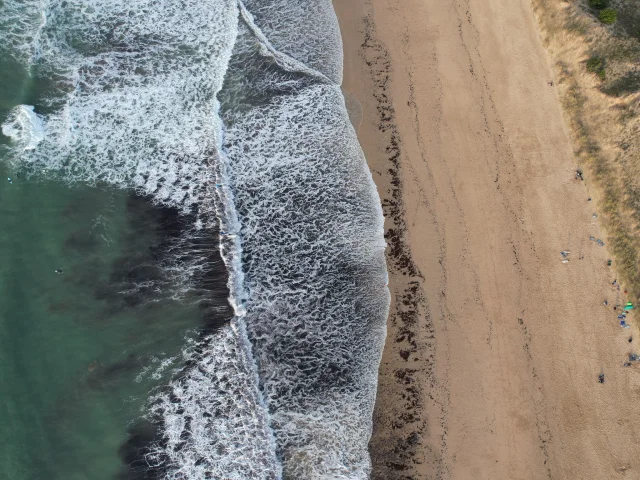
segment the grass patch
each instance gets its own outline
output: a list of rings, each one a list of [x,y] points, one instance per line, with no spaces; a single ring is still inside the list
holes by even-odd
[[[614,80],[608,85],[602,87],[602,90],[605,94],[618,97],[632,94],[640,90],[640,72],[630,71]]]
[[[636,118],[638,114],[632,106],[628,104],[626,104],[620,107],[620,115],[618,120],[620,124],[624,125]]]
[[[589,0],[589,5],[592,9],[601,10],[606,9],[609,5],[609,0]]]
[[[640,42],[632,39],[611,38],[602,42],[597,46],[596,51],[597,55],[605,58],[610,62],[614,61],[619,62],[628,62],[637,63],[640,59]]]
[[[600,12],[598,17],[601,22],[608,25],[614,24],[616,22],[618,14],[617,10],[610,8],[606,8]]]
[[[533,0],[538,18],[549,41],[558,69],[563,108],[573,133],[577,164],[586,169],[599,193],[599,218],[606,232],[608,249],[613,256],[618,280],[627,289],[629,302],[640,303],[640,134],[640,94],[640,42],[628,34],[630,29],[640,26],[640,0],[578,0],[558,9],[557,0]],[[624,102],[617,100],[619,113],[611,115],[612,107],[596,96],[602,95],[578,72],[582,68],[601,79],[600,92],[617,97],[627,96]],[[576,44],[571,42],[580,42],[584,49],[590,48],[589,59],[580,65],[574,55]],[[612,28],[604,28],[592,19],[596,16],[604,23],[616,25]],[[617,145],[617,150],[612,150],[612,144]],[[567,41],[571,48],[564,48]]]
[[[618,18],[617,25],[623,29],[627,35],[640,39],[640,0],[627,0],[620,2],[616,5],[618,10]]]
[[[615,257],[617,271],[620,278],[628,288],[630,300],[637,303],[640,299],[640,245],[633,233],[633,228],[625,218],[622,212],[628,207],[640,207],[640,203],[636,205],[625,205],[637,196],[627,194],[630,190],[618,181],[617,168],[601,152],[601,147],[592,132],[584,112],[584,108],[587,98],[573,76],[569,73],[567,77],[568,87],[562,99],[565,111],[568,115],[577,146],[577,154],[581,161],[589,170],[601,193],[601,199],[600,203],[601,213],[600,217],[607,232],[610,250]],[[625,190],[627,199],[625,203]],[[640,194],[636,200],[640,200]]]
[[[605,68],[606,64],[604,59],[600,57],[596,56],[592,56],[586,63],[586,70],[598,76],[602,80],[606,80],[606,72]]]
[[[592,56],[587,62],[586,65],[587,71],[591,72],[592,73],[596,73],[603,69],[604,69],[605,65],[604,59],[600,57],[596,56]]]

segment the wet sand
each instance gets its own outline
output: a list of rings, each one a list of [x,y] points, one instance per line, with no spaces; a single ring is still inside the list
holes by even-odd
[[[375,479],[595,479],[640,478],[640,458],[637,454],[640,428],[640,365],[622,366],[640,338],[627,342],[636,329],[621,329],[612,306],[625,297],[612,286],[616,270],[607,266],[608,252],[589,238],[606,238],[593,214],[597,212],[596,193],[576,177],[572,148],[560,104],[550,59],[542,44],[531,5],[527,0],[473,2],[458,0],[342,0],[334,3],[343,33],[345,56],[345,90],[363,105],[358,134],[385,209],[392,301],[387,342],[381,365],[371,450]],[[569,250],[568,263],[562,263],[562,250]],[[605,373],[605,384],[597,383],[599,373]]]

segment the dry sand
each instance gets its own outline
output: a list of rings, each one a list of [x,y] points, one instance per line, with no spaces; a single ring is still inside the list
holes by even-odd
[[[540,38],[532,8],[528,0],[335,0],[345,45],[345,90],[359,99],[363,110],[358,135],[379,190],[387,219],[388,254],[393,301],[386,347],[382,361],[371,448],[375,479],[590,479],[640,478],[640,366],[621,366],[640,340],[626,341],[636,331],[622,329],[611,306],[624,297],[611,286],[615,272],[606,266],[608,252],[588,237],[605,238],[592,214],[597,210],[586,184],[574,178],[575,163],[556,88],[548,85],[554,73]],[[570,250],[570,262],[562,264],[561,250]],[[604,385],[596,381],[601,371],[607,376]]]

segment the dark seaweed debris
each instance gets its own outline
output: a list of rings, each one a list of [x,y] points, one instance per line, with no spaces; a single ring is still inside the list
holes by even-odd
[[[373,27],[369,19],[365,19],[365,39],[361,47],[361,52],[375,82],[374,96],[376,100],[379,118],[378,129],[387,136],[386,152],[389,165],[387,172],[391,188],[390,197],[383,200],[382,204],[386,219],[392,219],[392,226],[385,231],[385,238],[389,246],[387,257],[389,268],[404,277],[407,281],[396,294],[396,302],[391,311],[389,322],[394,328],[396,334],[393,341],[402,345],[398,353],[405,363],[418,354],[419,348],[417,341],[421,305],[425,302],[422,290],[423,276],[413,261],[405,236],[407,230],[402,192],[401,167],[401,142],[395,121],[395,110],[388,93],[391,70],[391,64],[387,50],[375,38]],[[419,380],[424,372],[409,368],[401,368],[394,371],[395,389],[400,393],[393,399],[401,401],[401,407],[392,410],[400,413],[392,419],[385,418],[385,423],[381,422],[385,414],[377,404],[374,416],[374,433],[369,446],[373,467],[372,478],[382,480],[412,480],[412,466],[420,463],[417,453],[426,429],[426,423],[420,412],[424,407],[422,401],[422,387]],[[433,327],[427,314],[421,327],[430,330],[429,338],[433,338]],[[377,435],[378,428],[382,431]]]

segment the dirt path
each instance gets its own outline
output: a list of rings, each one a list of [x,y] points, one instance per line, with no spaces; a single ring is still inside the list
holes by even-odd
[[[345,90],[357,96],[364,111],[358,134],[379,189],[387,218],[393,306],[383,361],[371,448],[375,479],[593,479],[640,478],[639,440],[640,422],[640,366],[621,367],[639,340],[626,341],[633,332],[620,328],[612,307],[618,294],[611,284],[616,274],[606,266],[608,252],[589,238],[605,238],[592,214],[597,210],[584,183],[574,178],[575,165],[555,86],[548,86],[553,74],[530,4],[526,0],[471,2],[460,0],[341,0],[335,3],[345,42]],[[570,250],[569,262],[562,264],[562,250]],[[601,371],[606,375],[605,385],[596,381]]]

